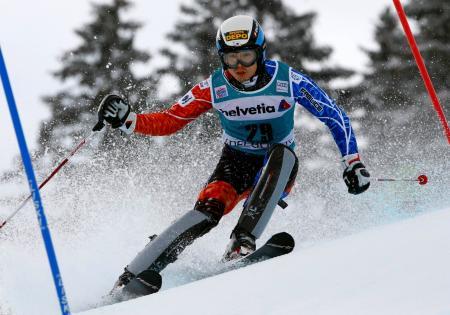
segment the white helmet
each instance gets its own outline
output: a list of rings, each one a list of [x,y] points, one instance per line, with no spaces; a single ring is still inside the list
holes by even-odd
[[[226,70],[227,66],[223,60],[223,54],[232,51],[246,49],[256,49],[258,56],[258,64],[262,64],[265,58],[265,52],[266,46],[264,33],[258,22],[252,17],[244,15],[238,15],[225,20],[218,29],[216,40],[216,46],[221,59],[222,65]]]

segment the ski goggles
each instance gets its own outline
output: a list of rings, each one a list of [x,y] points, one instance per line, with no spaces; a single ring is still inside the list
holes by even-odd
[[[246,49],[244,50],[239,50],[230,52],[226,52],[222,54],[222,57],[224,62],[228,67],[232,69],[236,69],[239,63],[245,67],[248,67],[254,64],[258,58],[258,54],[256,50],[254,49]]]

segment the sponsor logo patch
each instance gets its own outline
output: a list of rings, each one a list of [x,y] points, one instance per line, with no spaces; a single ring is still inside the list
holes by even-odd
[[[202,90],[208,88],[209,88],[209,84],[208,80],[205,80],[199,83],[200,90],[201,88]]]
[[[248,39],[248,30],[238,30],[234,31],[226,32],[224,35],[226,41],[240,40],[244,39]]]
[[[286,111],[287,110],[291,108],[291,106],[287,101],[283,99],[280,103],[278,107],[278,112]]]
[[[299,83],[301,80],[301,76],[298,74],[292,71],[291,72],[291,78],[295,83]]]
[[[220,112],[224,115],[228,117],[244,116],[249,115],[254,115],[270,113],[274,113],[276,110],[274,106],[267,106],[263,103],[252,107],[242,108],[238,106],[235,107],[235,109],[229,110],[225,110],[219,109]]]
[[[228,91],[226,86],[224,85],[217,87],[214,89],[216,98],[218,99],[227,97],[228,95]]]
[[[228,139],[228,138],[224,140],[224,143],[231,146],[242,147],[255,150],[268,148],[271,144],[266,143],[250,142],[245,140],[233,139]],[[283,145],[290,146],[294,142],[294,138],[292,138],[285,141],[279,142],[277,143],[285,144]]]
[[[187,105],[193,101],[195,99],[191,91],[190,91],[184,95],[178,102],[182,107],[186,106]]]
[[[289,88],[288,83],[289,85],[288,81],[285,81],[277,80],[276,87],[276,91],[279,92],[288,92]]]
[[[314,107],[318,112],[322,112],[323,110],[323,109],[322,105],[317,102],[314,98],[306,89],[302,87],[301,90],[301,91],[303,94]]]

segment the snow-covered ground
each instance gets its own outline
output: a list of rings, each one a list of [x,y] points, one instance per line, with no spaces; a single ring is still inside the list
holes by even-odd
[[[292,254],[255,265],[215,276],[145,297],[80,313],[84,315],[161,314],[281,314],[346,314],[439,315],[450,314],[450,208],[422,215],[393,224],[378,227],[340,239],[326,242],[307,248],[296,249]]]
[[[111,168],[107,155],[70,164],[42,190],[43,200],[71,310],[76,313],[113,314],[238,314],[450,314],[450,279],[447,270],[450,265],[450,168],[446,142],[436,155],[419,156],[406,161],[404,152],[397,161],[389,156],[379,162],[368,160],[368,165],[373,177],[412,177],[424,172],[431,179],[425,187],[412,182],[379,183],[375,181],[366,193],[356,196],[347,193],[338,164],[333,162],[310,168],[304,155],[300,160],[300,168],[296,186],[287,200],[289,208],[276,211],[260,242],[279,231],[287,231],[293,235],[297,243],[295,252],[282,258],[243,269],[218,275],[224,266],[219,262],[240,212],[241,206],[221,220],[220,225],[184,251],[177,262],[168,266],[163,272],[164,284],[161,292],[152,296],[107,307],[108,299],[104,298],[123,269],[148,241],[147,236],[158,233],[194,205],[198,192],[214,167],[220,153],[220,144],[215,148],[194,143],[178,144],[169,148],[145,147],[126,157],[127,165],[116,163]],[[0,233],[0,315],[59,315],[59,308],[45,252],[33,207],[29,203]],[[0,218],[5,218],[20,202],[28,192],[25,180],[21,177],[0,183]],[[37,168],[38,178],[42,179],[49,170]],[[297,152],[300,157],[303,153],[300,145]]]

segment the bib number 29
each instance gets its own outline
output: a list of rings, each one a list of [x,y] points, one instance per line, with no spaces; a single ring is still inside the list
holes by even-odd
[[[250,142],[252,142],[254,139],[258,130],[260,131],[261,137],[260,141],[264,143],[265,143],[269,142],[273,140],[273,135],[272,128],[271,124],[250,124],[245,126],[245,129],[249,132],[248,136],[246,140]]]

